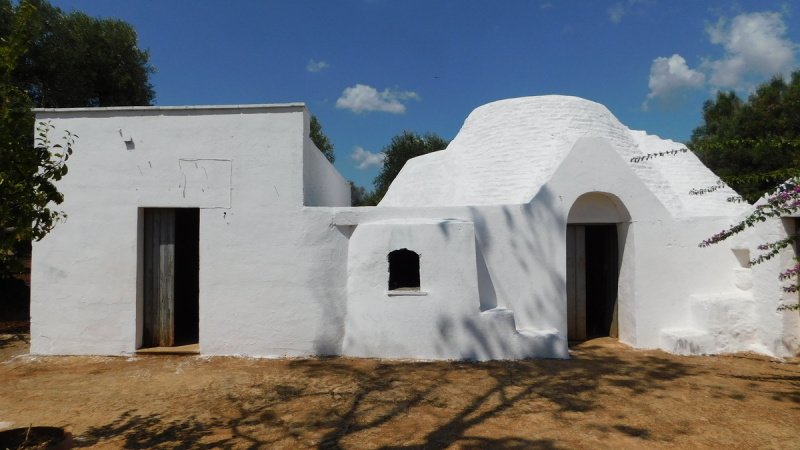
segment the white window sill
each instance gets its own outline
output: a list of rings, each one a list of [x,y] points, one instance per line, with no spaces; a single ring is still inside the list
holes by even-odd
[[[427,296],[428,294],[427,292],[418,290],[391,290],[387,291],[387,295],[391,297],[398,296]]]

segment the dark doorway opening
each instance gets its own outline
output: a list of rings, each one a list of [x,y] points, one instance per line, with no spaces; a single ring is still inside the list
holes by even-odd
[[[176,209],[175,282],[175,345],[183,345],[198,342],[199,332],[199,209],[193,208]]]
[[[143,212],[143,326],[142,347],[170,347],[197,343],[199,336],[199,208],[146,208]]]
[[[586,283],[587,289],[586,310],[586,317],[587,339],[606,336],[616,337],[616,330],[612,330],[612,326],[615,322],[614,318],[617,298],[618,278],[618,256],[617,229],[616,225],[586,226]]]
[[[419,260],[419,255],[416,253],[407,249],[399,249],[389,253],[388,257],[389,267],[389,290],[420,290]]]
[[[617,337],[617,298],[619,267],[617,226],[613,224],[599,224],[597,225],[568,225],[567,236],[567,262],[568,340],[573,341],[581,341],[605,336]]]

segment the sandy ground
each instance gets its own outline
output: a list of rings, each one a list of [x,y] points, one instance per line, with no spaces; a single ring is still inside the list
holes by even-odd
[[[482,363],[441,362],[421,363],[337,358],[274,360],[186,356],[108,357],[28,357],[26,335],[0,335],[0,421],[5,427],[60,426],[71,434],[74,446],[100,448],[387,448],[540,449],[587,448],[800,448],[800,359],[778,361],[748,354],[718,357],[677,357],[657,351],[635,351],[610,339],[589,341],[573,349],[573,359]]]

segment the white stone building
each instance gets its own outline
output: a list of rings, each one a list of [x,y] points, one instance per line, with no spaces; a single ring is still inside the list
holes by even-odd
[[[800,346],[799,315],[776,311],[781,301],[793,301],[783,293],[776,274],[794,255],[789,250],[766,264],[748,267],[759,243],[794,232],[794,220],[775,221],[732,241],[701,249],[697,244],[749,212],[752,206],[725,201],[736,193],[725,187],[705,195],[690,195],[689,190],[714,185],[718,179],[689,152],[632,162],[646,155],[678,149],[683,145],[627,129],[602,105],[573,97],[543,96],[500,101],[475,109],[446,150],[410,160],[378,207],[350,208],[348,185],[308,139],[309,116],[303,104],[217,107],[156,107],[38,110],[38,118],[81,136],[67,176],[59,183],[68,219],[33,248],[31,352],[42,354],[128,354],[144,347],[198,343],[200,354],[268,357],[318,355],[437,359],[568,358],[568,341],[611,335],[632,346],[688,354],[751,351],[780,356],[794,354]]]

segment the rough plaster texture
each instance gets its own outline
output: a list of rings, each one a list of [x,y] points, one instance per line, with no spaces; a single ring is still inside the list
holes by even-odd
[[[775,311],[780,302],[794,300],[782,292],[776,274],[794,256],[789,249],[770,262],[750,268],[747,262],[759,244],[794,233],[793,220],[773,221],[729,242],[702,249],[696,244],[751,211],[752,206],[725,202],[734,193],[725,187],[705,196],[690,196],[689,189],[714,185],[717,180],[690,152],[633,163],[630,159],[679,148],[679,144],[625,128],[601,105],[572,97],[550,96],[500,101],[474,110],[448,149],[409,161],[379,207],[349,208],[349,186],[308,139],[308,114],[302,105],[207,108],[146,108],[40,111],[39,117],[82,136],[68,175],[60,184],[69,219],[34,247],[32,307],[32,352],[54,354],[129,354],[139,345],[141,332],[141,207],[200,207],[200,350],[203,354],[266,356],[329,354],[428,359],[511,359],[529,357],[567,358],[566,277],[566,224],[617,223],[619,242],[618,320],[620,340],[634,346],[690,354],[748,350],[773,355],[790,355],[800,347],[799,316]],[[403,247],[420,253],[421,296],[388,293],[388,252]]]
[[[618,308],[620,340],[638,347],[653,348],[660,346],[660,329],[688,322],[690,296],[696,293],[709,293],[729,289],[733,284],[738,261],[730,250],[722,247],[699,249],[697,243],[725,225],[729,218],[701,217],[675,219],[607,140],[595,137],[578,140],[556,170],[552,179],[542,185],[534,199],[526,204],[489,206],[400,208],[396,207],[358,208],[339,211],[334,222],[338,224],[361,224],[357,229],[371,223],[392,220],[399,228],[402,219],[446,217],[473,223],[476,237],[476,260],[481,310],[503,308],[512,318],[518,332],[545,333],[555,330],[559,337],[550,341],[554,347],[537,355],[551,357],[566,354],[566,277],[565,232],[567,223],[619,223],[620,265]],[[480,315],[473,311],[472,317],[465,316],[459,321],[466,327]],[[350,258],[352,262],[355,240],[351,240]],[[469,304],[474,301],[465,296],[460,303]],[[422,352],[414,357],[430,358],[430,354]],[[353,291],[351,278],[347,292]],[[516,357],[510,350],[506,357]],[[375,335],[381,332],[375,324]]]
[[[503,358],[544,357],[567,357],[566,345],[555,329],[533,332],[517,331],[512,313],[502,308],[492,308],[482,312],[479,292],[474,228],[471,222],[456,220],[425,220],[402,219],[367,223],[357,228],[351,238],[348,265],[348,297],[343,354],[351,356],[438,359],[460,359],[483,360]],[[420,254],[420,292],[388,292],[388,252],[404,248]]]
[[[328,215],[302,207],[304,203],[349,206],[349,185],[331,168],[320,167],[329,163],[314,159],[305,135],[310,117],[302,105],[267,105],[249,107],[151,108],[38,111],[38,120],[53,120],[56,135],[66,129],[81,136],[70,164],[70,174],[58,184],[66,199],[61,208],[69,215],[48,237],[33,246],[31,352],[50,354],[116,354],[133,352],[140,341],[141,326],[140,245],[141,207],[200,207],[200,347],[203,354],[241,354],[263,356],[335,354],[341,341],[343,308],[347,238],[330,227]],[[328,193],[314,188],[309,176],[323,176]],[[304,171],[304,160],[311,158],[311,171]]]
[[[648,154],[683,148],[681,144],[651,136],[641,131],[632,131],[623,125],[602,105],[581,98],[554,95],[501,100],[477,108],[468,117],[458,134],[445,150],[416,158],[409,162],[392,185],[381,204],[387,206],[413,206],[474,205],[528,203],[549,179],[553,179],[556,170],[579,139],[586,137],[599,137],[605,139],[625,161]],[[680,153],[673,156],[647,160],[630,166],[636,175],[674,216],[704,216],[729,215],[742,210],[742,206],[721,201],[735,193],[726,187],[704,196],[689,196],[688,189],[715,185],[717,178],[690,153]]]

